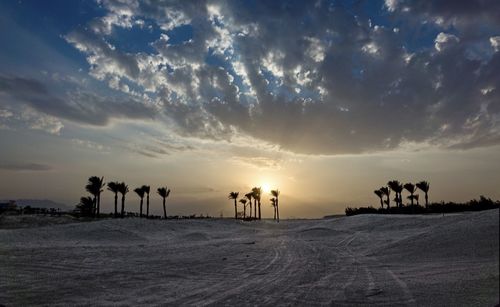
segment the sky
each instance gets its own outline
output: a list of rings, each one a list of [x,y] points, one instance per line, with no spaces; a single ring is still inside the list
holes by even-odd
[[[106,181],[125,181],[132,189],[145,183],[155,188],[166,185],[173,191],[166,203],[170,214],[203,214],[231,216],[233,207],[226,194],[237,190],[242,196],[255,186],[281,190],[280,213],[284,218],[313,217],[342,213],[346,206],[379,205],[374,191],[393,179],[405,182],[430,181],[430,201],[464,201],[483,195],[500,200],[500,2],[492,0],[378,1],[217,1],[142,1],[126,0],[24,1],[0,1],[0,199],[48,199],[76,206],[89,176],[104,176]],[[127,209],[138,210],[138,197],[132,192],[127,195]],[[263,216],[272,216],[268,192],[263,195]],[[105,211],[112,209],[112,193],[104,192],[102,204]],[[152,195],[152,212],[160,214],[160,197]]]

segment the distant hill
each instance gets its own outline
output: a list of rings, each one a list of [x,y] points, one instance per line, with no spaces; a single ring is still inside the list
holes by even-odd
[[[45,209],[54,208],[58,208],[63,211],[67,211],[75,208],[69,206],[65,204],[55,202],[51,200],[29,199],[17,199],[16,202],[17,206],[21,206],[24,207],[29,206],[35,208],[47,208]],[[4,202],[4,200],[0,200],[0,202]],[[5,201],[8,202],[8,200]]]

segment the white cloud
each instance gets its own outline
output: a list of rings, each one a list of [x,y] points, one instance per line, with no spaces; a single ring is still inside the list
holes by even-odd
[[[448,34],[443,32],[441,32],[436,36],[435,41],[435,49],[440,52],[453,45],[459,42],[460,40],[458,37],[452,34]]]
[[[500,49],[500,36],[493,36],[495,37],[490,37],[489,40],[491,45],[495,51],[496,52],[498,52]]]

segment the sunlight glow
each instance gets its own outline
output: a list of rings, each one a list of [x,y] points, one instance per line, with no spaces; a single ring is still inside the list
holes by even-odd
[[[262,191],[265,193],[269,194],[271,190],[271,188],[269,184],[267,183],[262,183],[261,188],[262,186]]]

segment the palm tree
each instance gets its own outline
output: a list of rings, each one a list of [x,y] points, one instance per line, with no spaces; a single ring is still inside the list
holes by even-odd
[[[383,199],[384,193],[379,189],[377,190],[375,190],[374,192],[380,199],[380,203],[382,209],[383,207]]]
[[[150,186],[147,185],[143,185],[142,188],[146,194],[147,195],[146,198],[146,217],[150,216],[149,215],[149,202],[150,190]]]
[[[273,212],[274,214],[273,219],[276,220],[276,200],[275,198],[271,198],[270,201],[271,201],[271,205],[273,208]]]
[[[127,185],[123,182],[122,182],[118,184],[118,190],[121,195],[122,193],[121,206],[121,218],[123,218],[125,213],[125,196],[129,191],[128,185]]]
[[[239,192],[230,192],[228,196],[228,199],[233,199],[234,201],[235,218],[236,220],[237,218],[237,199],[239,195]]]
[[[247,199],[240,199],[239,201],[243,206],[244,211],[243,212],[243,217],[245,220],[246,216],[246,213]]]
[[[104,186],[103,177],[100,178],[96,176],[93,176],[89,177],[88,182],[85,188],[88,192],[94,196],[94,202],[92,215],[96,215],[99,216],[100,210],[100,195],[103,190],[102,189]]]
[[[401,194],[403,190],[403,185],[397,180],[391,180],[393,181],[389,181],[388,184],[389,188],[396,193],[396,199],[395,197],[396,204],[400,207],[402,207],[402,196]]]
[[[114,193],[114,217],[116,218],[118,214],[117,213],[117,205],[118,191],[119,193],[118,187],[120,183],[118,182],[110,182],[107,184],[108,188],[107,189],[112,192]]]
[[[271,194],[273,195],[275,199],[276,211],[277,222],[279,222],[279,198],[280,191],[278,190],[271,190]]]
[[[260,187],[258,188],[257,189],[258,194],[257,192],[258,197],[257,199],[258,207],[258,219],[261,220],[261,204],[262,188]]]
[[[411,201],[411,206],[415,205],[414,204],[413,199],[414,201],[414,194],[416,190],[416,188],[414,184],[410,183],[406,183],[404,186],[404,190],[405,188],[410,194],[411,198],[409,198]]]
[[[142,219],[143,207],[143,199],[145,195],[145,189],[144,191],[143,187],[139,187],[135,189],[134,188],[134,192],[140,197],[140,216]]]
[[[252,216],[252,202],[253,194],[254,193],[250,192],[246,194],[245,193],[245,197],[248,199],[250,207],[250,219]]]
[[[387,207],[387,209],[390,209],[390,195],[391,190],[387,187],[381,187],[380,190],[387,198],[384,202],[386,203]]]
[[[79,209],[82,216],[91,216],[92,214],[93,209],[94,205],[94,199],[91,199],[93,198],[89,196],[87,197],[82,197],[80,198],[80,202],[77,206],[77,209]]]
[[[426,181],[420,181],[420,182],[416,184],[416,187],[422,191],[425,195],[425,206],[427,209],[428,205],[428,193],[430,186],[430,184]]]
[[[163,205],[164,219],[167,219],[166,208],[166,203],[165,205],[166,199],[170,193],[170,189],[169,189],[166,187],[162,187],[157,189],[157,193],[162,197],[163,201]]]
[[[257,204],[259,207],[259,213],[260,211],[260,206],[261,192],[261,188],[254,187],[253,189],[252,187],[252,195],[254,199],[254,216],[257,220]],[[260,213],[259,215],[259,220],[260,218]]]

